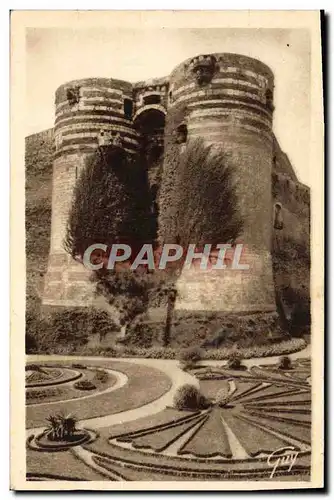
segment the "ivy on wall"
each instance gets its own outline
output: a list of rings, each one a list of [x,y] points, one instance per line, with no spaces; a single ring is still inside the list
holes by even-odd
[[[188,142],[186,149],[169,164],[170,158],[166,157],[161,189],[169,194],[168,198],[163,200],[165,206],[159,210],[165,216],[160,218],[160,235],[164,242],[172,242],[185,246],[192,242],[201,245],[208,243],[214,244],[234,242],[242,232],[243,222],[239,213],[238,204],[233,178],[233,168],[230,157],[223,152],[205,144],[200,138]],[[173,183],[173,189],[169,188],[170,183]]]
[[[153,240],[155,227],[151,212],[151,202],[146,171],[142,166],[139,159],[133,160],[121,151],[116,152],[111,148],[100,148],[88,159],[75,187],[68,221],[66,238],[64,244],[65,248],[72,257],[82,256],[89,246],[96,243],[102,243],[110,246],[118,241],[134,245],[139,245]]]
[[[180,146],[176,143],[175,133],[185,118],[186,108],[183,104],[170,109],[167,116],[165,130],[165,147],[164,162],[159,195],[159,231],[158,233],[160,241],[166,243],[176,243],[175,237],[177,232],[176,207],[174,203],[176,195],[176,178],[179,161],[180,151]]]

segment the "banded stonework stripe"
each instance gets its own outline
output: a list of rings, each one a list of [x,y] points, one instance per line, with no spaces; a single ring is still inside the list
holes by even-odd
[[[271,129],[271,121],[264,117],[252,112],[241,110],[229,110],[225,108],[219,109],[210,109],[206,108],[206,109],[195,110],[190,113],[189,118],[191,121],[190,127],[194,126],[195,119],[200,118],[223,117],[229,119],[231,118],[242,119],[245,117],[252,119],[267,126],[270,131]],[[221,122],[216,120],[215,119],[215,123],[219,124]]]
[[[93,105],[90,104],[78,109],[74,111],[69,111],[69,109],[65,108],[64,110],[60,111],[56,114],[56,120],[57,122],[57,118],[61,117],[68,116],[71,114],[77,114],[84,111],[88,111],[93,112],[93,115],[96,111],[100,111],[103,112],[102,114],[108,115],[108,113],[118,113],[119,116],[123,116],[124,118],[124,112],[120,111],[123,110],[123,109],[121,105],[116,109],[115,107],[110,106],[106,106],[99,103]]]
[[[63,146],[55,153],[55,159],[65,156],[83,154],[92,154],[96,151],[97,147],[97,143],[87,143],[85,144],[74,144]],[[137,154],[137,149],[131,149],[124,147],[124,151],[132,155]]]
[[[221,97],[222,99],[228,96],[233,96],[237,97],[248,98],[253,102],[258,103],[265,104],[263,97],[256,94],[252,92],[248,92],[238,89],[233,89],[229,88],[223,89],[219,89],[206,91],[202,90],[195,92],[182,96],[175,100],[171,103],[171,107],[172,107],[178,104],[193,100],[193,103],[196,99],[200,100],[204,100],[213,96]]]
[[[63,136],[67,136],[72,134],[87,133],[91,135],[97,136],[101,129],[112,132],[115,131],[122,132],[132,138],[137,139],[141,136],[134,130],[128,127],[119,125],[120,124],[116,122],[115,124],[108,122],[107,124],[100,122],[82,124],[84,123],[77,123],[73,125],[69,125],[62,127],[59,133]]]
[[[61,145],[60,149],[69,145],[73,145],[90,144],[95,145],[96,148],[97,146],[97,137],[93,137],[92,135],[86,136],[81,136],[79,135],[74,138],[70,139],[64,139]],[[122,139],[126,142],[130,139],[124,136]],[[132,149],[131,145],[129,143],[129,148]],[[137,141],[134,141],[136,145],[137,145]],[[132,144],[133,141],[130,140]]]
[[[197,101],[189,104],[188,107],[189,110],[205,108],[204,109],[212,108],[228,110],[243,110],[252,112],[259,116],[267,118],[272,122],[272,113],[262,107],[255,104],[249,103],[245,103],[241,101],[237,100],[221,99],[209,99],[202,102]]]
[[[123,99],[117,97],[117,96],[113,98],[108,96],[86,96],[81,98],[77,109],[84,109],[88,105],[99,105],[102,103],[107,106],[113,107],[115,104],[119,107],[123,106]],[[72,106],[66,101],[57,105],[56,110],[56,115],[60,115],[64,108],[65,109],[71,112]]]
[[[229,88],[233,88],[233,86],[238,86],[242,89],[253,89],[256,91],[263,91],[263,87],[262,87],[257,83],[255,83],[246,79],[239,78],[239,74],[236,78],[227,77],[223,78],[214,78],[212,79],[210,87],[215,88],[220,88],[225,85],[229,87]],[[174,97],[178,96],[184,93],[185,94],[192,90],[198,88],[198,84],[195,82],[184,86],[179,87],[174,93]]]
[[[178,101],[186,96],[200,96],[201,98],[212,95],[216,95],[218,91],[223,93],[227,90],[238,90],[244,92],[248,92],[254,95],[263,99],[263,102],[265,102],[264,90],[258,87],[246,85],[244,82],[232,82],[227,84],[223,84],[219,83],[213,81],[209,86],[203,88],[196,86],[192,89],[189,89],[188,91],[178,95],[176,98],[174,94],[173,102]]]
[[[62,127],[62,124],[65,123],[69,124],[79,122],[85,123],[92,122],[99,122],[103,121],[106,123],[120,122],[133,128],[132,121],[125,118],[123,114],[113,110],[112,116],[104,111],[95,110],[97,111],[80,111],[75,114],[71,113],[67,113],[64,117],[57,118],[56,121],[55,129]]]
[[[191,137],[205,137],[209,136],[211,138],[217,143],[217,138],[223,142],[224,142],[224,135],[222,135],[222,129],[226,128],[227,129],[231,129],[232,127],[230,123],[226,122],[220,122],[220,130],[214,129],[207,129],[206,127],[196,130],[190,130]],[[255,132],[257,136],[259,133],[259,128],[252,125],[245,123],[239,122],[234,124],[233,129],[236,130],[243,130],[249,132]],[[270,141],[271,145],[273,140],[272,134],[267,132],[267,129],[261,131],[261,136],[259,137]]]
[[[73,140],[74,141],[81,142],[81,139],[93,139],[97,141],[97,135],[96,131],[93,131],[89,132],[84,132],[68,133],[66,136],[64,133],[63,137],[62,144],[66,144]],[[131,144],[138,145],[138,140],[129,137],[118,129],[112,129],[118,132],[120,132],[123,141],[127,142]]]

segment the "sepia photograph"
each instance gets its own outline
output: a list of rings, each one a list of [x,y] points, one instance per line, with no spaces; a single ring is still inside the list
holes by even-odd
[[[15,12],[12,18],[12,134],[23,147],[12,150],[12,246],[19,243],[21,252],[12,275],[12,437],[11,488],[21,490],[97,489],[218,490],[317,488],[323,486],[323,225],[324,127],[322,96],[321,11],[113,12]]]

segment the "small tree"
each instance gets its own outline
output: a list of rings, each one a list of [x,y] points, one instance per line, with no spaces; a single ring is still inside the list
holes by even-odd
[[[278,368],[282,370],[290,370],[293,368],[291,360],[289,356],[282,356],[279,361]]]
[[[180,360],[184,367],[185,368],[187,369],[194,366],[197,362],[201,360],[203,354],[200,348],[196,347],[191,347],[181,352],[180,356]]]
[[[209,404],[204,395],[200,391],[197,387],[190,384],[186,384],[178,388],[174,396],[174,406],[179,410],[196,410],[206,408]]]
[[[241,355],[237,352],[233,351],[229,356],[228,360],[227,365],[229,369],[238,370],[239,370],[243,369],[242,360],[242,359]]]
[[[119,324],[125,336],[127,328],[138,318],[145,313],[146,313],[151,300],[151,296],[159,290],[166,294],[172,289],[172,280],[167,273],[159,272],[149,273],[142,270],[128,270],[118,271],[114,271],[96,273],[97,286],[96,293],[100,295],[104,296],[109,305],[117,310]]]

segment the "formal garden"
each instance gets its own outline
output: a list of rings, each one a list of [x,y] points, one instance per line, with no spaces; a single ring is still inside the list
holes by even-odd
[[[309,359],[300,355],[273,358],[262,363],[244,360],[236,353],[226,362],[201,360],[201,350],[191,348],[178,360],[121,360],[114,358],[64,358],[26,363],[27,480],[103,480],[122,481],[145,480],[276,480],[309,480],[311,449],[311,369]],[[294,455],[293,464],[281,462],[275,467],[277,453],[287,453],[291,449]]]

